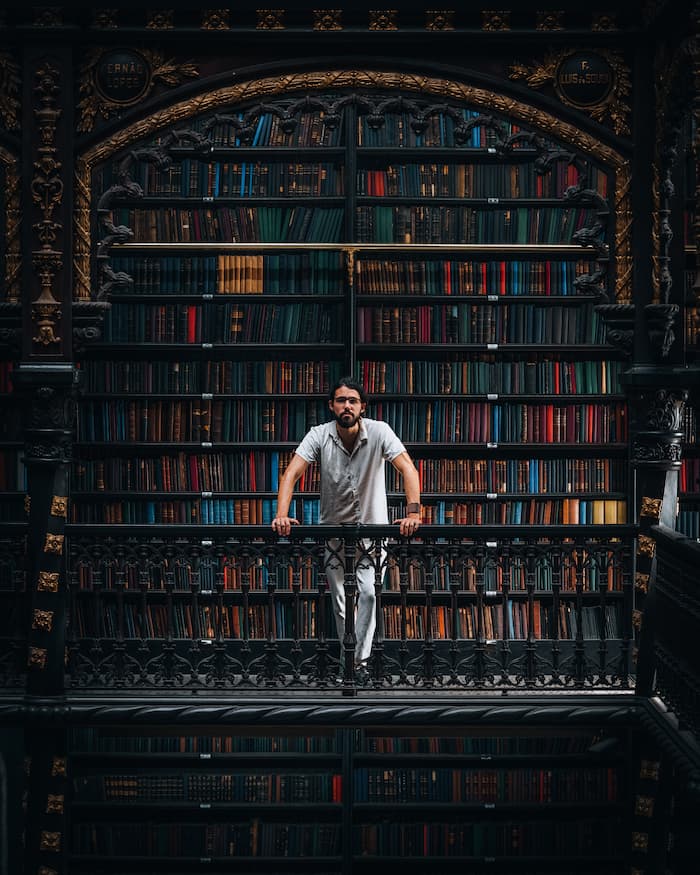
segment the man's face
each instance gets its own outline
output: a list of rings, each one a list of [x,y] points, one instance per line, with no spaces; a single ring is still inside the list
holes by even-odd
[[[333,401],[328,404],[338,425],[342,428],[352,428],[358,423],[361,416],[364,412],[366,405],[362,403],[357,391],[343,386],[336,390]]]

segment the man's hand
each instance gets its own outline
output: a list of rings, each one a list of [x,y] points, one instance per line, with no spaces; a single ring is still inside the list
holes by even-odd
[[[401,535],[407,537],[415,534],[419,528],[421,523],[420,516],[411,514],[406,517],[395,520],[395,524],[399,525]]]
[[[288,536],[291,531],[292,525],[299,525],[299,520],[285,516],[277,517],[272,521],[272,528],[279,536]]]

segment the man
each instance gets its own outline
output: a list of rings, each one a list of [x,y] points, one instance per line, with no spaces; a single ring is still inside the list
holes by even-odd
[[[277,502],[277,515],[272,522],[273,531],[287,537],[298,521],[288,515],[295,485],[312,461],[320,464],[320,524],[388,524],[388,514],[384,464],[388,459],[402,475],[407,505],[407,515],[396,521],[402,536],[415,535],[420,525],[420,486],[418,473],[407,451],[393,430],[383,422],[364,418],[367,398],[362,386],[351,377],[344,377],[330,390],[328,404],[334,420],[311,428],[300,444],[280,480]],[[369,679],[367,666],[376,624],[374,578],[376,569],[369,554],[370,542],[365,540],[357,555],[356,570],[358,601],[356,623],[355,671],[358,682],[367,683]],[[330,588],[338,636],[343,641],[345,625],[344,563],[341,542],[332,538],[326,549],[325,569]],[[381,564],[386,556],[382,550]]]

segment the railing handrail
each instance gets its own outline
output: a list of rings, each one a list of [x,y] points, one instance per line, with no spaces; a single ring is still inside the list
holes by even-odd
[[[501,541],[513,538],[567,538],[578,537],[612,539],[622,539],[636,537],[639,528],[631,523],[612,526],[590,525],[466,525],[450,524],[446,525],[424,524],[411,540],[464,538],[478,541],[491,540]],[[269,525],[184,524],[89,524],[68,523],[65,527],[66,535],[103,535],[116,538],[120,536],[209,536],[279,540]],[[290,535],[284,540],[322,539],[333,537],[401,538],[396,524],[312,525],[301,524],[294,527]]]

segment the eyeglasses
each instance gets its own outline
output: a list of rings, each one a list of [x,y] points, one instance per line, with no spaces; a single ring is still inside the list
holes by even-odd
[[[357,405],[361,404],[361,399],[357,397],[336,396],[334,399],[334,403],[339,404],[344,404]]]

